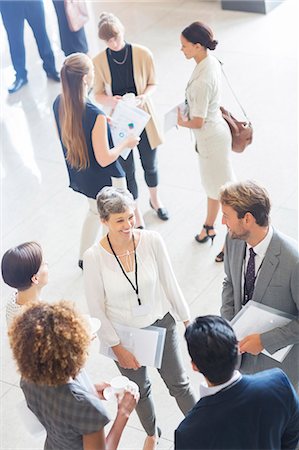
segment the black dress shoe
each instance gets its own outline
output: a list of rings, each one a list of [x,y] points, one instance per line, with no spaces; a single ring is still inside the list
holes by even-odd
[[[27,78],[16,78],[13,84],[8,88],[8,92],[11,94],[16,92],[21,89],[24,85],[28,83],[28,82]]]
[[[83,270],[83,260],[79,260],[78,263],[79,268]]]
[[[55,72],[46,72],[46,74],[48,78],[53,80],[57,82],[60,82],[60,76],[58,72],[54,71]]]
[[[149,201],[151,208],[155,210],[158,216],[161,220],[165,221],[169,219],[169,215],[167,209],[163,207],[164,208],[161,208],[155,209],[152,204],[151,201]]]

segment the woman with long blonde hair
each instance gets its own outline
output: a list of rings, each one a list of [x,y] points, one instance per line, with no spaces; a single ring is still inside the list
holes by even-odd
[[[139,142],[139,138],[130,134],[120,145],[113,147],[110,130],[105,114],[88,99],[88,93],[93,84],[94,74],[93,64],[89,57],[82,53],[74,53],[66,58],[61,70],[62,92],[55,100],[53,107],[59,135],[69,176],[70,188],[86,196],[89,204],[89,209],[83,225],[78,266],[83,268],[82,262],[84,251],[92,245],[98,232],[99,224],[95,199],[98,192],[105,186],[114,186],[125,187],[126,183],[124,171],[117,160],[121,152],[127,147],[132,148]]]

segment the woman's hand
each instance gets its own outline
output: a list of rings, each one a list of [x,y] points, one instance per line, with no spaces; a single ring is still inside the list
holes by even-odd
[[[119,364],[122,368],[136,370],[141,367],[141,366],[135,357],[131,352],[127,350],[120,344],[113,347],[112,348],[113,351],[117,357]]]
[[[135,147],[139,143],[140,139],[140,137],[136,137],[136,136],[130,133],[127,137],[123,142],[124,146],[124,148],[131,148],[131,149]]]
[[[179,126],[183,126],[183,128],[186,124],[186,116],[182,116],[180,108],[178,108],[177,111],[177,123]]]
[[[106,400],[103,394],[104,389],[111,386],[110,385],[110,384],[105,382],[101,382],[99,383],[94,385],[98,395],[101,400]]]
[[[129,416],[135,408],[138,402],[140,397],[139,392],[134,393],[128,392],[130,391],[125,391],[125,393],[117,396],[118,402],[118,414],[123,415],[128,418]]]
[[[143,108],[146,102],[147,98],[148,97],[144,94],[142,94],[137,96],[136,95],[137,105],[138,107]]]
[[[118,95],[114,95],[111,99],[111,105],[114,109],[115,107],[119,101],[120,100],[122,99],[122,96]]]

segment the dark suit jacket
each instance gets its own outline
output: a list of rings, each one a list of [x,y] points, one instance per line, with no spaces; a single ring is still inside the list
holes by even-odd
[[[276,361],[269,357],[262,354],[256,356],[245,353],[242,358],[241,371],[245,373],[253,373],[278,366],[285,371],[299,393],[299,263],[299,254],[297,245],[290,239],[275,230],[265,256],[255,287],[252,300],[277,309],[293,315],[297,318],[284,327],[274,329],[261,335],[262,345],[271,354],[290,344],[295,344],[282,363]],[[238,239],[232,239],[227,234],[225,252],[225,277],[223,285],[221,315],[229,321],[242,309],[242,290],[243,278],[242,269],[245,246],[245,242]]]
[[[295,449],[299,439],[299,399],[285,374],[278,368],[252,375],[244,375],[241,380],[229,387],[211,396],[203,397],[195,406],[186,417],[175,432],[175,450],[264,450]]]

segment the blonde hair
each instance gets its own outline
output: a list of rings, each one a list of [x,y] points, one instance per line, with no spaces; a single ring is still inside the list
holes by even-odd
[[[85,364],[90,338],[84,318],[75,312],[71,303],[65,301],[61,301],[55,304],[51,304],[43,302],[29,306],[21,315],[17,315],[8,331],[11,348],[20,373],[23,379],[39,385],[58,386],[67,383],[70,377],[74,378]]]
[[[251,213],[259,226],[268,226],[269,222],[269,215],[271,206],[268,193],[265,188],[252,181],[249,180],[241,182],[230,182],[221,187],[220,194],[220,200],[221,204],[230,206],[235,210],[239,219],[243,218],[247,212]]]
[[[85,109],[84,88],[83,77],[89,73],[91,61],[89,57],[82,53],[74,53],[67,57],[64,62],[61,72],[62,90],[62,97],[59,109],[59,117],[62,142],[66,149],[66,160],[72,167],[79,170],[86,169],[90,164],[87,146],[82,123],[82,119]]]
[[[112,38],[116,38],[120,33],[124,33],[125,29],[123,25],[119,19],[113,14],[111,13],[103,12],[100,16],[99,22],[98,25],[98,36],[101,40],[108,41]]]

